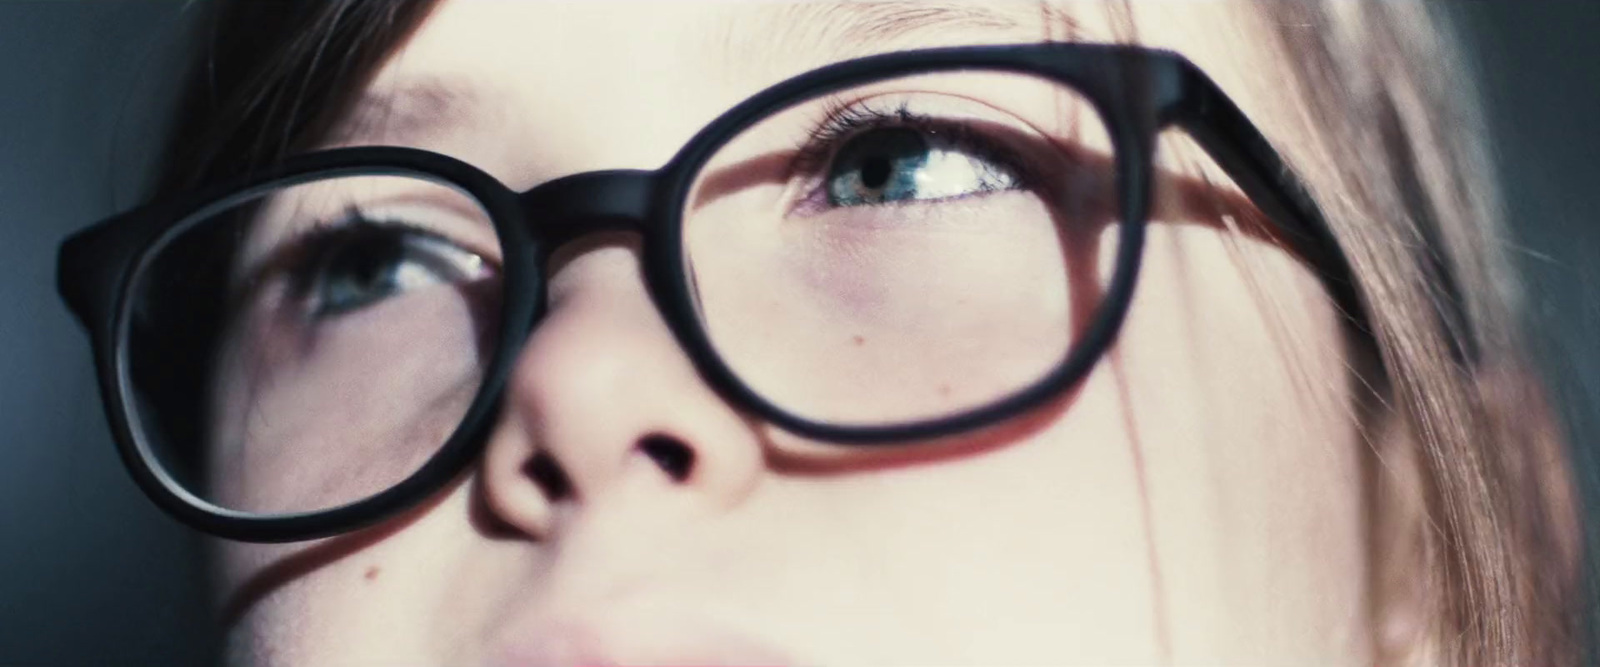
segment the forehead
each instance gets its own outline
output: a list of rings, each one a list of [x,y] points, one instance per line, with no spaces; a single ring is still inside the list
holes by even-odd
[[[1226,26],[1225,5],[1219,2],[1144,2],[1124,3],[1008,1],[990,2],[543,2],[508,0],[444,0],[403,49],[386,64],[329,144],[407,144],[448,153],[477,164],[514,185],[528,185],[573,169],[656,168],[710,119],[762,88],[815,67],[874,53],[939,46],[1057,41],[1137,41],[1179,50],[1201,63],[1227,64],[1242,48],[1237,26]]]
[[[620,65],[633,71],[669,75],[688,65],[723,78],[767,78],[783,70],[808,68],[858,55],[921,46],[993,42],[1023,42],[1063,38],[1076,31],[1071,14],[1051,3],[1006,0],[986,2],[889,1],[871,2],[615,2],[611,1],[551,2],[497,0],[444,0],[408,50],[437,64],[479,62],[483,56],[520,56],[568,54],[572,57],[554,63],[547,58],[519,61],[524,68],[558,67],[571,70]]]

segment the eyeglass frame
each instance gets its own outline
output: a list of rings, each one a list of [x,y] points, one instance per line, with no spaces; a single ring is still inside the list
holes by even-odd
[[[728,401],[793,434],[844,446],[878,446],[941,438],[989,426],[1032,409],[1080,382],[1113,343],[1130,306],[1139,270],[1153,181],[1155,140],[1162,131],[1174,127],[1189,134],[1279,230],[1279,238],[1320,277],[1348,327],[1370,341],[1368,311],[1357,292],[1348,260],[1303,184],[1251,121],[1197,66],[1176,52],[1137,46],[1082,43],[1032,43],[924,49],[873,55],[821,67],[777,83],[739,103],[704,127],[660,169],[594,171],[560,177],[519,193],[463,161],[426,150],[393,146],[366,146],[309,152],[187,195],[143,205],[71,235],[59,249],[57,280],[59,293],[90,335],[100,388],[120,457],[143,492],[162,509],[193,528],[227,539],[250,542],[293,542],[350,532],[399,514],[440,490],[480,456],[516,359],[547,308],[544,269],[550,251],[587,233],[632,231],[642,235],[642,273],[653,302],[684,352],[710,386]],[[959,70],[1007,72],[1044,77],[1078,91],[1100,116],[1111,140],[1121,212],[1115,265],[1097,312],[1056,368],[1029,386],[986,405],[929,421],[875,426],[844,426],[809,420],[777,406],[746,386],[715,351],[695,307],[683,250],[683,208],[696,177],[714,154],[742,131],[793,104],[852,86],[890,78]],[[303,513],[264,515],[221,508],[191,493],[170,476],[143,441],[130,400],[127,346],[136,277],[165,244],[222,206],[267,189],[335,176],[421,175],[459,188],[482,204],[499,237],[504,285],[497,341],[477,393],[456,429],[421,468],[382,492],[341,506]]]

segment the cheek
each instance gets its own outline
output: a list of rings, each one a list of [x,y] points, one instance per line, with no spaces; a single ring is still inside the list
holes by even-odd
[[[214,542],[213,549],[215,603],[224,621],[228,649],[237,664],[282,665],[319,664],[465,664],[460,658],[467,635],[461,629],[481,625],[509,594],[526,590],[528,555],[511,543],[487,543],[466,518],[471,513],[472,483],[460,483],[394,520],[367,531],[306,543],[272,545]]]
[[[943,640],[961,664],[1154,664],[1161,661],[1154,641],[1159,623],[1154,597],[1159,592],[1150,566],[1141,485],[1115,394],[1093,379],[1071,399],[1060,419],[1023,440],[931,469],[910,469],[879,482],[883,495],[860,502],[869,512],[860,527],[860,543],[880,545],[884,553],[863,560],[883,563],[895,594],[892,604],[922,627],[945,628],[957,635]]]
[[[772,210],[754,195],[724,198],[697,211],[686,232],[697,302],[714,348],[746,384],[774,403],[810,419],[838,424],[879,424],[924,420],[985,405],[1039,379],[1066,356],[1074,328],[1075,282],[1052,211],[1032,193],[1003,192],[945,204],[848,207],[768,220],[748,212]]]
[[[1361,525],[1360,444],[1348,417],[1351,402],[1336,319],[1314,276],[1282,252],[1257,241],[1230,240],[1210,228],[1153,224],[1138,292],[1119,342],[1078,390],[1048,409],[1044,425],[1007,444],[929,464],[887,467],[861,479],[831,483],[829,504],[840,503],[831,538],[873,573],[867,578],[909,628],[960,628],[959,637],[939,638],[941,655],[982,663],[1045,662],[1360,664],[1365,658],[1364,536]]]
[[[999,445],[919,462],[883,465],[869,474],[821,481],[805,500],[787,503],[828,517],[825,542],[843,566],[828,579],[862,584],[860,606],[881,602],[897,621],[875,630],[873,636],[931,643],[951,663],[1332,664],[1364,660],[1364,538],[1361,526],[1359,448],[1348,414],[1350,400],[1336,319],[1315,278],[1280,250],[1255,241],[1227,239],[1210,228],[1153,224],[1137,297],[1118,343],[1078,390],[1042,411],[1041,424]],[[822,592],[800,591],[780,596],[785,600],[828,597]],[[926,628],[960,628],[930,639]]]
[[[255,316],[228,353],[216,379],[217,394],[208,461],[208,499],[230,509],[266,513],[314,511],[357,501],[389,488],[421,467],[454,430],[479,386],[485,346],[481,322],[468,299],[455,289],[435,288],[391,299],[317,327]]]
[[[1335,313],[1314,275],[1283,252],[1258,241],[1229,236],[1205,227],[1154,223],[1138,293],[1116,350],[1099,373],[1111,375],[1124,416],[1128,441],[1142,459],[1152,555],[1162,573],[1175,646],[1188,646],[1194,659],[1259,659],[1264,656],[1311,657],[1302,651],[1326,649],[1330,655],[1361,656],[1360,647],[1345,645],[1362,621],[1365,541],[1361,526],[1360,442],[1351,420],[1350,378]],[[1257,653],[1223,654],[1224,646],[1251,647]],[[1218,607],[1231,610],[1232,622],[1217,613]]]

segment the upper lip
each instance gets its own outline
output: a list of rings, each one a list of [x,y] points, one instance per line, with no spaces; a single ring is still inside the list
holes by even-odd
[[[600,612],[583,615],[547,616],[515,625],[515,634],[504,635],[495,657],[495,664],[511,667],[616,667],[642,665],[675,665],[759,667],[793,666],[807,664],[749,632],[694,615],[660,610],[627,609]]]

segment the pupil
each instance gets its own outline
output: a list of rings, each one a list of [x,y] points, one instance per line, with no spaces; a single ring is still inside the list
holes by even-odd
[[[849,141],[841,149],[828,171],[828,201],[834,205],[859,205],[916,199],[916,171],[924,166],[928,160],[929,146],[921,131],[909,128],[890,128],[867,131]]]
[[[886,185],[891,171],[891,160],[881,156],[865,160],[861,167],[861,177],[863,185],[871,189],[880,189]]]
[[[368,246],[355,248],[350,267],[353,281],[359,288],[368,290],[384,285],[390,270],[400,251],[389,242],[378,247]]]

